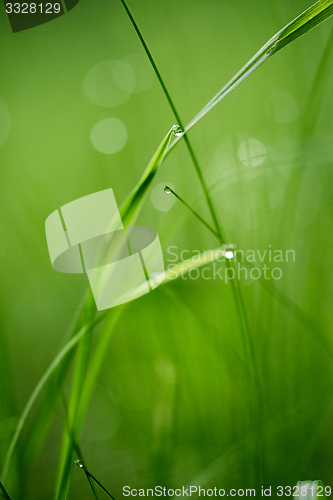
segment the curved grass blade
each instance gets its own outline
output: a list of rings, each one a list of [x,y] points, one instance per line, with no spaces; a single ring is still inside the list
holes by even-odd
[[[109,321],[104,327],[103,332],[97,345],[92,359],[87,372],[88,374],[81,392],[81,396],[77,410],[76,417],[75,427],[69,430],[70,436],[67,431],[64,437],[64,445],[61,462],[61,467],[58,482],[56,500],[64,500],[66,499],[69,486],[73,461],[73,441],[77,444],[83,421],[93,388],[107,352],[107,347],[114,332],[118,319],[123,311],[123,309],[118,309],[118,315],[109,319]],[[215,260],[221,256],[222,248],[217,248],[188,260],[180,263],[171,269],[165,272],[164,284],[175,279],[175,272],[177,276],[188,274],[192,269],[200,267]],[[133,295],[136,296],[136,290]]]
[[[137,185],[133,189],[121,206],[120,209],[121,218],[125,227],[131,225],[137,218],[141,209],[151,184],[162,162],[170,140],[174,127],[172,127],[159,146],[139,181]]]
[[[205,115],[260,66],[270,57],[284,47],[308,31],[312,29],[333,15],[333,0],[320,0],[309,8],[288,24],[272,37],[246,64],[207,104],[184,129],[183,135],[187,132]],[[169,149],[170,149],[181,139],[182,134],[174,140]]]
[[[103,321],[107,313],[106,312],[80,329],[67,343],[54,359],[42,376],[31,395],[21,415],[15,432],[13,436],[5,459],[0,481],[3,481],[7,474],[12,455],[20,435],[28,417],[38,397],[53,373],[54,373],[66,357],[78,343],[82,337],[94,327],[102,321]]]
[[[71,475],[74,453],[72,440],[76,443],[79,437],[85,413],[98,372],[92,365],[88,369],[89,353],[85,343],[87,339],[85,337],[78,353],[77,361],[74,372],[69,404],[69,415],[68,415],[70,439],[66,429],[63,434],[62,449],[59,464],[59,469],[56,490],[56,498],[62,500],[67,498],[69,486],[71,481]],[[159,146],[148,165],[138,183],[120,207],[120,213],[124,227],[133,224],[138,217],[152,182],[162,162],[173,132],[174,127],[172,127]],[[97,358],[103,354],[109,341],[109,335],[104,333],[96,346],[97,352]],[[114,326],[110,329],[112,334],[121,310],[115,317]]]

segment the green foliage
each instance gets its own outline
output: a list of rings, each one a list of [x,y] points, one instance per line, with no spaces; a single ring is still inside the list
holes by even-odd
[[[331,412],[330,393],[332,344],[327,332],[330,322],[320,304],[317,290],[329,291],[323,269],[315,266],[317,247],[315,241],[310,249],[306,277],[319,273],[301,295],[295,271],[286,286],[263,279],[247,287],[232,282],[225,290],[211,281],[202,282],[200,292],[190,280],[183,282],[192,271],[219,262],[221,247],[190,257],[167,270],[163,286],[152,295],[148,306],[141,302],[142,311],[129,304],[97,314],[91,294],[85,295],[57,354],[35,386],[18,420],[15,431],[8,442],[1,478],[15,493],[16,474],[22,469],[24,486],[38,456],[46,451],[43,447],[60,407],[66,411],[59,430],[62,434],[55,499],[84,498],[72,491],[74,459],[83,460],[80,441],[83,426],[96,387],[105,373],[112,378],[113,400],[118,401],[122,420],[123,439],[112,441],[109,450],[126,448],[129,455],[143,449],[147,484],[186,483],[210,487],[222,481],[225,487],[258,487],[263,484],[295,484],[304,475],[318,475],[325,459],[317,459],[328,432]],[[236,232],[227,220],[228,212],[220,209],[220,199],[227,195],[226,188],[217,194],[206,180],[187,133],[211,109],[272,55],[333,14],[333,1],[324,0],[316,3],[277,33],[222,89],[185,128],[184,142],[199,181],[198,203],[186,203],[193,186],[189,172],[184,172],[184,182],[190,186],[183,200],[176,187],[170,194],[178,199],[177,216],[172,217],[171,231],[163,226],[162,238],[172,243],[170,233],[175,232],[175,219],[182,229],[184,218],[199,240],[202,233],[205,246],[207,234],[220,244],[238,237],[241,245],[246,243],[244,227],[240,224]],[[290,245],[298,245],[302,231],[296,234],[290,219],[302,203],[301,192],[307,164],[313,165],[306,154],[295,157],[292,164],[280,162],[262,167],[270,172],[288,167],[292,171],[284,185],[284,209],[275,213],[278,227],[274,239],[282,248],[285,237]],[[125,226],[133,224],[144,212],[149,191],[160,174],[162,161],[171,151],[178,138],[170,145],[172,128],[162,141],[134,189],[126,196],[120,210]],[[129,369],[121,375],[135,386],[135,366],[146,366],[155,382],[154,409],[150,414],[144,405],[132,410],[118,388],[117,367],[123,361]],[[328,79],[332,42],[330,38],[318,69],[313,67],[314,82],[299,134],[300,148],[313,136],[320,117],[318,104]],[[182,125],[179,112],[134,17],[123,0],[124,6],[153,67],[175,118]],[[106,480],[117,488],[131,480],[141,482],[131,471],[131,460],[127,458],[121,479],[104,473],[100,485]],[[264,233],[251,231],[252,245],[264,243],[274,233],[270,222]],[[267,209],[267,188],[262,180],[260,204]],[[237,186],[240,191],[248,186],[239,170],[236,175]],[[6,419],[13,405],[12,393],[6,391]],[[150,109],[146,129],[150,132],[151,114],[157,124],[160,116]],[[232,270],[236,264],[226,261],[222,267]],[[327,484],[331,478],[326,466],[323,475]],[[126,178],[123,191],[128,192],[130,184]],[[148,393],[149,380],[140,388]],[[178,156],[178,162],[183,166],[185,156]],[[134,147],[131,157],[140,156]],[[85,469],[88,480],[95,478]],[[288,463],[284,460],[292,454],[294,458]],[[22,486],[16,489],[23,499]],[[2,495],[8,495],[1,484]],[[101,465],[97,458],[94,469]],[[313,155],[319,155],[319,145]],[[254,206],[245,205],[248,212]],[[186,245],[192,244],[189,236]]]

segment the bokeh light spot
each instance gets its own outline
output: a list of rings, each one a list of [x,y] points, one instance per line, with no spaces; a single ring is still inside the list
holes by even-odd
[[[107,60],[95,65],[87,74],[83,83],[83,88],[86,95],[93,103],[106,107],[114,107],[118,106],[129,99],[136,86],[136,79],[131,65],[127,62],[123,61]]]
[[[113,154],[123,149],[128,139],[127,129],[124,123],[117,118],[105,118],[97,123],[93,128],[90,135],[91,142],[95,149],[100,152],[106,154]]]
[[[131,66],[131,65],[126,62],[122,61],[116,61],[113,66],[112,70],[112,74],[115,82],[119,88],[129,93],[133,93],[136,87],[136,80],[135,75]]]
[[[288,93],[278,91],[280,92],[273,92],[270,96],[267,102],[266,107],[267,111],[269,115],[273,116],[276,122],[283,124],[288,123],[294,121],[298,117],[300,109],[296,100],[293,96]]]
[[[246,166],[256,167],[262,164],[266,160],[267,151],[264,145],[258,140],[253,138],[249,138],[241,143],[238,149],[238,157],[241,162]]]
[[[134,72],[136,81],[136,86],[134,90],[137,93],[142,92],[148,89],[153,85],[155,77],[153,71],[149,62],[146,56],[142,54],[138,53],[134,53],[128,55],[123,58],[123,61],[129,64],[132,68]]]

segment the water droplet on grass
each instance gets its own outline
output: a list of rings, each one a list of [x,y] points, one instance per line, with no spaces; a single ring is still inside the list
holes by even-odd
[[[165,196],[164,188],[167,186],[171,189],[174,189],[175,186],[171,183],[165,184],[166,178],[164,182],[158,183],[152,190],[150,196],[150,200],[155,209],[163,212],[167,212],[176,204],[176,200],[175,196]],[[0,248],[0,261],[1,259],[1,246]]]
[[[164,192],[167,194],[171,194],[172,191],[171,190],[168,186],[164,186]]]
[[[182,136],[183,132],[182,128],[178,125],[174,125],[172,129],[173,135],[176,137]]]
[[[76,460],[75,462],[80,468],[84,468],[83,464],[80,460]]]
[[[222,247],[223,251],[223,255],[228,259],[232,259],[234,256],[234,250],[235,246],[232,244],[224,244]]]

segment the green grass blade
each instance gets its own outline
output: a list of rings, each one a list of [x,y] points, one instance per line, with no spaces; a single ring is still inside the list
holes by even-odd
[[[114,498],[106,488],[91,474],[89,472],[87,476],[88,478],[89,479],[93,479],[98,485],[106,494],[109,498],[112,498],[112,500],[116,500]]]
[[[66,429],[63,436],[62,447],[60,455],[59,477],[63,477],[65,468],[69,474],[68,479],[70,479],[73,469],[71,465],[74,460],[75,450],[73,446],[76,442],[75,436],[72,435],[72,430],[75,426],[77,415],[77,409],[80,398],[80,394],[85,376],[89,358],[89,351],[90,339],[85,335],[80,341],[77,352],[76,360],[72,382],[69,404],[68,406],[67,425],[68,429]],[[68,480],[64,486],[63,497],[67,496],[70,480]]]
[[[330,17],[333,13],[333,0],[319,0],[285,27],[278,33],[275,36],[277,40],[272,49],[272,54],[276,52],[303,34],[317,26]]]
[[[312,135],[318,122],[319,115],[322,109],[322,102],[320,98],[323,94],[329,83],[329,74],[331,69],[333,48],[333,28],[324,50],[315,75],[310,92],[303,110],[303,118],[301,124],[299,143],[305,143]],[[292,171],[286,196],[286,201],[281,219],[281,224],[286,228],[285,221],[293,222],[293,218],[288,217],[288,214],[294,214],[299,200],[302,179],[307,170],[308,159],[307,154],[303,148],[299,162],[299,166]]]
[[[87,470],[84,464],[81,460],[77,460],[75,463],[83,470],[93,493],[96,500],[100,500],[90,476],[91,476],[89,472]]]
[[[231,92],[270,57],[284,47],[308,31],[312,29],[333,15],[333,0],[320,0],[317,2],[274,35],[243,67],[213,98],[194,118],[184,129],[184,134],[190,130],[193,126],[225,97]],[[182,136],[178,136],[170,146],[170,149],[180,140]]]
[[[120,212],[124,226],[128,226],[134,223],[138,216],[147,195],[150,186],[162,162],[173,132],[173,126],[163,140],[149,163],[138,183],[120,207]]]
[[[67,498],[71,478],[71,474],[74,454],[73,443],[78,441],[86,409],[96,380],[106,347],[114,330],[115,325],[121,310],[118,310],[117,314],[111,318],[115,321],[112,328],[106,328],[97,345],[94,360],[88,369],[88,357],[87,346],[83,346],[78,355],[77,363],[74,375],[74,382],[71,390],[68,419],[69,431],[65,430],[63,436],[63,441],[56,490],[56,499],[63,500]],[[159,146],[148,165],[138,183],[120,207],[120,212],[123,223],[125,227],[134,223],[138,216],[148,193],[149,188],[162,162],[173,132],[174,127],[172,127]]]
[[[7,492],[1,482],[0,483],[0,490],[1,496],[7,500],[11,500]]]
[[[91,336],[84,335],[80,341],[77,352],[73,375],[67,415],[67,425],[68,431],[65,431],[63,436],[62,449],[60,456],[60,464],[59,473],[62,477],[62,467],[66,467],[71,474],[72,468],[68,461],[73,462],[75,450],[73,447],[73,440],[75,442],[75,438],[72,434],[72,430],[75,426],[75,424],[80,396],[86,373],[90,355],[91,340]],[[96,313],[95,307],[90,307],[94,302],[91,291],[87,299],[87,311],[86,322],[92,321]],[[67,449],[71,448],[71,454],[67,454]],[[67,461],[62,458],[67,456]],[[66,488],[69,484],[68,480]]]
[[[120,0],[137,34],[155,73],[176,120],[182,129],[184,128],[179,114],[157,66],[150,50],[143,36],[139,27],[125,1],[126,0]],[[204,193],[207,204],[218,235],[218,238],[221,244],[225,241],[224,232],[217,215],[212,201],[200,166],[189,139],[186,134],[184,136],[184,141]]]
[[[66,357],[54,374],[48,381],[43,389],[43,393],[36,404],[36,408],[33,415],[29,417],[29,426],[23,438],[20,450],[16,450],[16,456],[19,452],[20,461],[26,476],[33,467],[35,461],[39,454],[48,433],[51,424],[55,415],[55,411],[62,393],[64,382],[67,378],[71,366],[73,362],[74,350],[72,350]],[[74,316],[64,337],[64,346],[76,332],[83,326],[89,323],[89,319],[86,318],[86,310],[82,312],[79,308],[78,311]],[[85,297],[81,303],[82,308],[89,298]],[[20,484],[22,483],[24,488],[24,477],[22,473]]]
[[[216,237],[219,238],[219,234],[190,206],[187,202],[171,188],[169,186],[165,186],[164,190],[167,192],[168,191],[174,195],[193,215]]]
[[[118,309],[117,314],[111,317],[105,326],[95,350],[94,355],[87,371],[87,376],[81,392],[81,396],[76,416],[76,420],[74,428],[70,429],[70,435],[66,434],[66,441],[67,446],[66,451],[62,458],[61,464],[61,473],[59,477],[56,500],[66,500],[71,476],[71,470],[73,462],[73,438],[75,443],[78,441],[86,410],[98,375],[106,354],[108,345],[114,332],[119,318],[124,309]],[[221,248],[203,254],[183,263],[178,264],[172,271],[166,271],[164,283],[173,280],[174,276],[173,272],[176,271],[179,275],[188,273],[191,269],[201,266],[218,258],[221,254]]]
[[[5,460],[0,480],[3,481],[6,477],[12,456],[20,435],[28,417],[38,397],[44,388],[51,376],[61,364],[66,357],[78,343],[82,337],[105,318],[106,313],[104,313],[87,325],[81,328],[61,350],[46,370],[33,391],[21,415],[15,432],[12,438]]]
[[[11,377],[11,372],[8,352],[8,348],[5,335],[5,326],[1,320],[0,323],[0,373],[1,387],[0,408],[1,422],[8,422],[12,421],[13,415],[17,415],[17,410],[14,398],[14,392]],[[1,464],[10,443],[11,434],[8,428],[8,430],[0,441],[0,448]],[[22,473],[22,465],[19,459],[15,461],[15,476],[12,481],[16,482]],[[0,428],[0,434],[1,432],[1,426]]]
[[[90,398],[98,373],[98,367],[95,366],[95,370],[92,369],[92,362],[86,372],[86,377],[80,388],[80,398],[77,399],[77,405],[74,421],[68,420],[63,436],[61,456],[59,462],[59,468],[57,485],[56,490],[56,499],[58,500],[67,498],[70,484],[74,460],[75,450],[77,448],[80,433],[86,409],[88,405]],[[114,315],[110,317],[110,324],[107,322],[96,348],[95,357],[99,355],[103,355],[106,350],[108,343],[123,309],[118,309]],[[77,397],[76,392],[74,392],[75,399]]]

